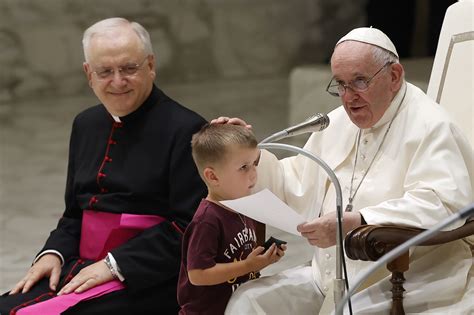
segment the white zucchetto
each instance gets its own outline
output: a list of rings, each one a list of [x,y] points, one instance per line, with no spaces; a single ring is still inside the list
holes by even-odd
[[[340,39],[336,44],[336,46],[342,42],[349,40],[357,41],[374,45],[389,51],[393,53],[397,58],[399,57],[396,49],[393,43],[388,36],[378,29],[370,27],[362,27],[354,29]]]

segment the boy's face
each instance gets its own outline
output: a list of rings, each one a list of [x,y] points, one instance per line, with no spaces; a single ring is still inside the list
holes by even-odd
[[[227,151],[224,160],[218,165],[214,167],[214,172],[216,179],[211,187],[213,194],[217,196],[222,200],[237,199],[251,194],[251,189],[255,186],[257,179],[257,172],[256,167],[258,163],[259,153],[259,149],[255,148],[238,147],[238,146]]]

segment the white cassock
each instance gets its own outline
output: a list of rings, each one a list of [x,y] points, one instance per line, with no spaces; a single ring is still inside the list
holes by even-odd
[[[473,202],[474,172],[474,155],[471,145],[443,108],[427,97],[419,88],[407,83],[397,94],[382,118],[371,128],[362,130],[357,163],[354,175],[354,190],[368,167],[393,117],[395,117],[381,149],[358,191],[353,202],[354,210],[360,212],[368,224],[395,224],[426,228],[432,227],[458,210]],[[438,246],[416,247],[410,251],[410,269],[406,274],[404,306],[407,314],[430,312],[442,314],[474,314],[473,255],[465,239]],[[316,314],[335,276],[335,246],[327,249],[316,248],[311,267],[299,267],[277,275],[248,282],[239,288],[230,300],[226,314]],[[278,161],[272,153],[262,150],[259,168],[259,189],[267,187],[294,209],[304,215],[308,221],[335,210],[335,190],[324,170],[312,161],[302,156],[292,157]],[[322,132],[312,134],[304,148],[323,159],[335,172],[341,184],[344,206],[348,201],[355,156],[358,128],[349,119],[342,106],[330,113],[330,126]],[[355,295],[352,300],[354,314],[375,314],[388,313],[391,301],[391,284],[387,279],[388,272],[379,272],[371,281],[375,284]],[[346,259],[349,280],[355,279],[358,274],[373,263]],[[448,229],[460,227],[465,222],[459,222]]]

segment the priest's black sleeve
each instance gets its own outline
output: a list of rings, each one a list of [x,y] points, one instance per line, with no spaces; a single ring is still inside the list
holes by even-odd
[[[56,250],[62,254],[65,261],[72,257],[76,257],[79,256],[79,248],[81,225],[81,212],[79,206],[75,201],[74,194],[74,164],[73,160],[75,143],[75,123],[74,121],[71,133],[69,147],[69,154],[66,185],[65,198],[66,209],[75,209],[75,211],[66,210],[57,225],[56,229],[51,232],[44,246],[39,253],[51,249]]]

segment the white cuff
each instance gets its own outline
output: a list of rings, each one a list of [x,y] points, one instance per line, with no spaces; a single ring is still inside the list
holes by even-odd
[[[64,259],[62,255],[59,251],[51,249],[47,250],[46,250],[39,254],[34,260],[32,264],[35,264],[40,258],[46,254],[54,254],[58,256],[61,260],[61,268],[64,264]]]
[[[106,255],[108,255],[110,262],[115,273],[120,281],[123,282],[125,279],[123,275],[122,275],[119,267],[116,261],[111,253],[110,252]]]

